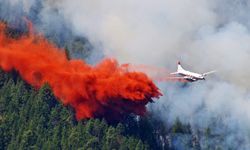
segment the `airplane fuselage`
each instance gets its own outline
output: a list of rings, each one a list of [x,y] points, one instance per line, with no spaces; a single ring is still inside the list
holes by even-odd
[[[188,81],[193,82],[199,80],[205,80],[205,77],[201,74],[196,73],[188,71],[187,71],[183,69],[184,70],[180,70],[176,73],[179,75],[183,77]]]
[[[201,74],[193,72],[188,71],[182,68],[182,67],[179,61],[177,67],[177,72],[170,73],[173,75],[177,75],[181,76],[181,78],[186,80],[190,82],[192,82],[200,80],[205,80],[205,76],[214,72],[216,71],[212,71]]]

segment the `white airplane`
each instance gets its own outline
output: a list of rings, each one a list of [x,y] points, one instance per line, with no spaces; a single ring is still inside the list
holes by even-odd
[[[178,63],[177,72],[169,73],[172,75],[178,75],[181,77],[172,77],[178,79],[182,79],[186,80],[190,82],[194,82],[200,80],[205,80],[205,76],[207,76],[209,74],[216,72],[215,70],[213,71],[208,72],[201,74],[188,71],[182,68],[181,63],[180,65],[180,61],[178,61]]]

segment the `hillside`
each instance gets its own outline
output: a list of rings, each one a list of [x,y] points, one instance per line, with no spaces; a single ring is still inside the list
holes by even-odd
[[[174,125],[167,128],[161,121],[157,120],[149,114],[144,117],[129,116],[124,120],[120,122],[106,122],[105,119],[93,119],[78,121],[75,118],[74,113],[72,108],[63,106],[59,101],[57,101],[50,89],[49,85],[46,84],[38,90],[34,89],[20,78],[17,72],[13,71],[9,73],[0,72],[0,149],[86,149],[116,149],[127,150],[134,149],[138,150],[145,149],[181,149],[186,148],[190,149],[213,148],[220,148],[220,140],[223,140],[223,137],[215,137],[209,128],[204,133],[198,130],[199,134],[194,134],[189,125],[184,125],[177,119]],[[216,146],[212,144],[216,142]]]
[[[16,72],[4,73],[1,70],[0,77],[0,143],[0,149],[80,149],[138,149],[150,149],[149,145],[134,136],[131,136],[125,133],[125,125],[120,123],[112,124],[108,124],[104,119],[92,119],[78,122],[76,121],[71,108],[65,107],[55,99],[48,85],[45,85],[37,91],[28,85],[18,76]]]

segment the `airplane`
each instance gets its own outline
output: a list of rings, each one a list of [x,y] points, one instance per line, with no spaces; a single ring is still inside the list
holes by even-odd
[[[215,70],[211,71],[201,74],[188,71],[182,68],[180,61],[179,62],[178,60],[177,65],[178,63],[177,72],[169,73],[172,75],[178,75],[181,77],[174,77],[172,78],[178,79],[182,79],[186,80],[190,82],[194,82],[200,80],[205,80],[205,76],[206,76],[215,72],[216,72]]]

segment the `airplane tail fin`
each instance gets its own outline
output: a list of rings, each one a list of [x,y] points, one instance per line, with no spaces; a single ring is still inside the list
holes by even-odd
[[[178,61],[177,64],[177,71],[169,74],[173,75],[177,75],[182,71],[184,70],[181,65],[180,61]]]
[[[178,61],[177,64],[177,72],[183,70],[184,70],[181,65],[180,61]]]

